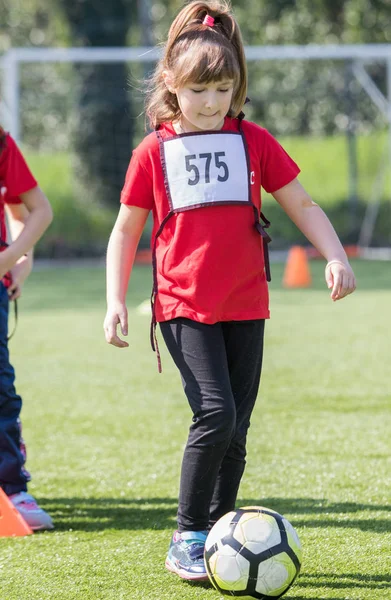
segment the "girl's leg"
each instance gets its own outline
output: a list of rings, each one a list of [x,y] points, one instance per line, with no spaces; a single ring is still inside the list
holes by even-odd
[[[236,418],[235,402],[232,392],[222,324],[208,325],[181,318],[170,321],[161,323],[161,330],[168,348],[180,372],[185,392],[193,413],[193,420],[183,458],[180,485],[178,516],[178,531],[200,531],[208,529],[210,505],[221,463],[234,434]]]
[[[21,441],[19,424],[18,420],[22,402],[20,396],[16,394],[14,383],[14,371],[9,361],[9,354],[7,341],[8,331],[8,307],[9,303],[6,289],[0,281],[0,485],[8,496],[12,494],[27,490],[26,484],[27,478],[23,470],[24,458],[21,452],[20,445]]]
[[[236,422],[235,431],[221,464],[211,504],[209,527],[213,525],[221,516],[234,509],[240,482],[245,468],[246,446],[246,437],[250,422],[250,418],[258,392],[262,365],[264,328],[265,320],[229,322],[222,324],[230,376],[230,381],[236,409]]]

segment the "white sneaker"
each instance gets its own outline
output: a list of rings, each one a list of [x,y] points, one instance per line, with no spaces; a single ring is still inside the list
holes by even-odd
[[[34,498],[26,492],[21,492],[8,496],[12,503],[33,531],[42,530],[53,529],[54,527],[51,517],[42,509],[38,505]]]

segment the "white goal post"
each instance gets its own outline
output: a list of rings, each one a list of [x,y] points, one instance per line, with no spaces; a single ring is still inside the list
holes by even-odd
[[[367,248],[370,244],[377,215],[382,191],[387,174],[391,170],[391,44],[323,45],[308,44],[303,46],[297,45],[275,46],[247,46],[245,50],[247,61],[264,61],[293,60],[316,61],[326,60],[341,61],[350,61],[353,75],[386,121],[388,128],[388,141],[383,159],[379,165],[365,217],[363,221],[359,238],[359,245]],[[65,48],[12,48],[0,57],[0,72],[2,80],[2,99],[0,96],[0,120],[12,134],[17,141],[21,141],[20,110],[20,65],[36,63],[108,63],[123,62],[150,63],[158,60],[161,50],[156,47],[145,47]],[[382,63],[386,68],[386,95],[381,91],[365,67],[375,62]]]
[[[384,115],[389,123],[390,135],[390,161],[391,159],[391,44],[343,45],[314,45],[310,44],[303,46],[294,45],[278,46],[249,46],[245,48],[247,61],[294,60],[351,60],[353,64],[353,71],[356,78],[377,107]],[[157,60],[160,55],[160,50],[156,47],[131,47],[119,48],[112,47],[108,48],[12,48],[0,57],[0,67],[3,73],[3,83],[4,97],[2,101],[2,109],[6,115],[7,125],[17,141],[20,137],[19,112],[19,68],[21,64],[41,62],[45,63],[62,62],[74,63],[93,62],[97,63],[118,62],[151,62]],[[383,61],[387,66],[387,96],[384,96],[365,70],[365,64],[375,61]]]

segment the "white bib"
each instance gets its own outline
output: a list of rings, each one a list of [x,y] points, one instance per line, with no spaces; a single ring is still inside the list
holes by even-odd
[[[217,132],[185,135],[172,139],[163,141],[163,147],[165,179],[171,210],[176,211],[185,210],[220,203],[251,203],[249,187],[249,170],[245,146],[241,134]]]

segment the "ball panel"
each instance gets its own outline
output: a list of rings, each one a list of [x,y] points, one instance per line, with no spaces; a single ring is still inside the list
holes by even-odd
[[[272,556],[272,552],[268,549],[267,544],[265,544],[257,542],[246,542],[244,543],[242,551],[249,560],[251,560],[251,555],[257,556],[265,552],[268,552],[268,555]],[[249,552],[250,554],[247,553]]]
[[[241,591],[245,591],[249,575],[250,566],[248,561],[231,547],[227,545],[223,545],[218,541],[218,549],[209,559],[210,570],[213,578],[219,587],[224,590]]]
[[[257,592],[268,595],[273,597],[277,597],[288,589],[296,575],[296,568],[289,556],[285,553],[281,553],[263,562],[259,566],[257,583],[255,588]]]
[[[251,542],[254,544],[258,544],[258,550],[251,550],[257,554],[261,553],[269,548],[278,544],[282,541],[278,524],[273,516],[261,513],[246,513],[241,516],[238,522],[237,526],[234,531],[234,537],[241,543]]]
[[[233,520],[236,514],[236,511],[231,511],[225,515],[217,521],[208,534],[207,539],[205,545],[205,549],[208,551],[215,544],[220,540],[226,536],[231,534],[233,524]]]
[[[296,531],[290,522],[283,518],[283,522],[287,533],[288,541],[289,545],[295,553],[301,564],[302,561],[302,548],[300,540]]]
[[[217,576],[215,576],[215,580],[219,590],[224,594],[228,592],[228,595],[236,595],[231,592],[241,592],[246,590],[248,581],[246,577],[244,577],[230,584],[221,579]]]

